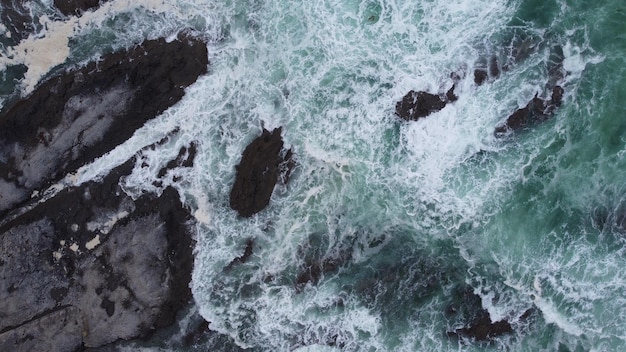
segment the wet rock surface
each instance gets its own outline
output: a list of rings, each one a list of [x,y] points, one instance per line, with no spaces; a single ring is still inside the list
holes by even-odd
[[[455,98],[451,101],[457,100],[452,88],[444,98],[437,95],[422,91],[414,91],[412,90],[403,97],[403,99],[396,104],[396,115],[397,115],[406,120],[412,120],[414,121],[427,116],[444,108],[449,100],[450,96]]]
[[[122,339],[146,336],[158,329],[171,324],[178,310],[189,302],[191,295],[189,285],[193,263],[193,239],[189,213],[180,202],[178,193],[172,188],[166,188],[160,196],[146,194],[134,200],[121,191],[119,184],[120,178],[130,173],[136,160],[132,159],[115,169],[101,181],[93,181],[72,189],[67,189],[0,227],[0,256],[3,260],[0,273],[0,350],[13,351],[70,351],[86,347],[96,347]]]
[[[489,313],[486,309],[482,308],[481,299],[469,288],[455,292],[457,302],[461,302],[461,305],[449,306],[446,312],[447,317],[460,316],[465,322],[464,326],[447,332],[448,337],[467,338],[480,342],[491,342],[496,338],[504,335],[513,333],[520,323],[525,323],[531,316],[534,312],[533,308],[528,309],[520,316],[515,319],[515,324],[510,321],[505,319],[497,321],[492,321]]]
[[[100,5],[109,0],[54,0],[54,6],[62,13],[67,16],[72,15],[79,15],[83,12],[88,10],[92,10],[100,6]]]
[[[555,111],[561,105],[564,92],[563,88],[559,86],[555,86],[552,90],[550,100],[545,100],[540,98],[536,95],[526,106],[517,110],[506,119],[505,123],[495,128],[495,135],[503,135],[509,132],[518,131],[540,122],[547,120]]]
[[[20,204],[35,190],[40,189],[109,151],[126,140],[147,121],[157,116],[182,98],[186,87],[207,71],[208,60],[206,45],[203,41],[182,34],[178,39],[168,43],[163,39],[145,41],[142,45],[127,50],[106,55],[100,60],[41,83],[30,96],[22,99],[16,98],[6,104],[0,113],[0,216],[7,210]]]
[[[294,165],[292,151],[283,149],[283,141],[281,135],[282,128],[278,128],[270,132],[264,128],[261,135],[251,142],[243,151],[241,160],[236,169],[235,180],[230,193],[230,207],[235,210],[243,217],[249,217],[261,211],[268,205],[275,186],[281,176],[281,180],[288,180]]]

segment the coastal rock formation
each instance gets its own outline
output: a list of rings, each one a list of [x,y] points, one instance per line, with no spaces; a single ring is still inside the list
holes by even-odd
[[[547,120],[561,104],[564,92],[563,88],[559,86],[554,86],[551,95],[551,99],[548,101],[543,100],[536,95],[526,106],[517,110],[507,118],[503,125],[496,127],[495,132],[497,136],[503,135],[509,132],[521,130],[533,124]]]
[[[106,55],[100,60],[48,80],[40,84],[30,96],[22,99],[14,98],[0,111],[0,215],[26,200],[34,190],[41,189],[81,166],[106,153],[132,136],[135,131],[147,121],[157,116],[182,98],[186,87],[207,71],[208,61],[206,44],[200,40],[185,35],[168,43],[165,39],[149,40],[134,48]]]
[[[0,227],[0,321],[0,351],[71,351],[85,347],[97,347],[117,340],[145,336],[173,322],[176,314],[192,298],[189,285],[193,263],[193,239],[189,213],[180,202],[178,193],[172,188],[166,188],[160,196],[145,194],[134,200],[121,191],[119,184],[120,177],[129,174],[136,161],[132,159],[115,169],[100,182],[93,181],[72,189],[65,190]]]
[[[251,142],[245,149],[240,162],[236,169],[235,180],[230,195],[230,207],[235,210],[243,217],[249,217],[259,212],[268,205],[275,186],[281,174],[283,180],[288,180],[295,163],[293,159],[291,150],[284,150],[281,134],[282,129],[278,128],[270,132],[264,128],[261,135]]]
[[[500,68],[496,56],[492,56],[488,63],[485,67],[479,67],[474,70],[474,83],[479,86],[486,82],[488,79],[493,80],[497,79],[500,74]]]
[[[79,15],[85,11],[94,9],[100,6],[101,3],[108,1],[109,0],[54,0],[54,6],[63,14],[67,16],[74,15]]]
[[[457,301],[462,303],[458,306],[449,306],[445,314],[450,318],[454,316],[459,317],[466,322],[464,326],[447,332],[448,337],[458,337],[469,338],[481,342],[489,342],[498,337],[508,334],[513,333],[516,326],[506,319],[493,322],[488,311],[482,307],[481,300],[479,296],[475,294],[471,288],[467,288],[453,293]],[[534,312],[533,308],[525,311],[522,315],[514,319],[519,322],[524,322],[528,320]]]
[[[449,92],[443,97],[422,91],[411,91],[405,95],[401,101],[397,102],[396,107],[396,115],[406,120],[412,120],[414,121],[427,116],[444,108],[448,102],[456,100],[453,90],[454,90],[454,85]]]

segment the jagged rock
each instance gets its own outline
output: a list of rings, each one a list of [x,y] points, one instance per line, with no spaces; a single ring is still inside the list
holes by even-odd
[[[291,151],[284,150],[280,127],[270,132],[264,129],[261,135],[253,141],[245,148],[240,162],[236,169],[235,181],[230,194],[230,207],[235,210],[243,217],[249,217],[259,212],[268,205],[275,186],[278,180],[281,170],[287,173],[281,178],[288,179],[294,164]]]
[[[486,341],[505,334],[513,332],[513,328],[509,322],[505,320],[494,322],[491,321],[489,313],[485,310],[482,310],[477,318],[469,324],[469,326],[456,330],[455,334],[473,338],[478,341]]]
[[[82,347],[98,347],[118,340],[150,335],[154,331],[172,323],[178,310],[189,302],[191,296],[189,285],[193,263],[193,240],[189,213],[180,202],[178,193],[172,188],[166,188],[160,196],[145,194],[134,200],[122,192],[118,184],[121,177],[130,173],[136,160],[132,159],[115,169],[100,182],[93,181],[72,189],[65,190],[0,227],[0,302],[0,348],[7,351],[72,351]]]
[[[495,135],[501,135],[506,134],[507,132],[520,130],[525,128],[532,124],[544,121],[548,119],[561,104],[564,92],[563,88],[559,86],[553,87],[550,100],[546,101],[540,98],[536,95],[526,106],[517,110],[509,116],[503,125],[499,126],[495,129]]]
[[[244,252],[241,256],[237,257],[230,262],[225,268],[224,270],[227,271],[231,270],[234,266],[242,264],[246,262],[251,257],[253,253],[254,240],[255,239],[251,238],[246,241]]]
[[[54,0],[54,6],[63,14],[67,16],[74,15],[79,15],[83,12],[89,10],[95,9],[108,0]]]
[[[476,341],[485,342],[489,342],[500,336],[514,332],[514,326],[506,319],[493,322],[488,311],[482,307],[481,300],[479,296],[475,294],[471,288],[466,287],[451,294],[460,302],[462,302],[462,306],[449,306],[446,311],[446,315],[450,318],[455,315],[461,316],[463,320],[470,321],[465,326],[446,332],[449,337],[461,337],[470,338]],[[524,312],[521,316],[518,316],[516,320],[520,322],[524,322],[529,319],[535,308],[530,308]]]
[[[168,43],[165,39],[147,40],[141,45],[128,50],[105,55],[102,59],[48,80],[40,84],[30,96],[8,102],[0,114],[0,214],[26,200],[34,190],[42,188],[81,166],[106,153],[127,139],[148,120],[152,119],[180,100],[184,94],[184,88],[194,82],[202,74],[206,73],[208,62],[206,45],[203,41],[185,35]]]
[[[482,69],[476,69],[474,72],[474,80],[475,84],[479,86],[483,84],[487,79],[488,78],[488,74],[486,70]]]
[[[476,68],[474,71],[474,83],[479,86],[485,83],[488,79],[494,80],[498,78],[500,74],[500,68],[498,64],[497,56],[491,56],[491,57],[488,63],[485,68],[485,64],[483,61],[482,67]]]
[[[396,115],[397,115],[406,120],[412,120],[414,121],[427,116],[434,112],[439,111],[445,107],[448,101],[454,101],[445,98],[441,98],[440,96],[421,91],[411,91],[405,95],[401,101],[396,103]],[[451,95],[455,97],[452,89]]]
[[[455,87],[456,89],[456,84],[452,84],[454,85],[446,92],[446,96],[447,102],[454,102],[458,100],[458,96],[454,93]]]

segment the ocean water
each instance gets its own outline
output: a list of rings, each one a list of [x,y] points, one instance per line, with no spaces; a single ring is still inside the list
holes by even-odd
[[[68,185],[97,177],[174,129],[171,140],[156,150],[142,152],[142,163],[123,183],[128,194],[162,191],[151,183],[162,166],[190,141],[198,141],[199,152],[193,168],[181,172],[182,181],[172,182],[197,219],[197,244],[192,289],[199,313],[223,336],[190,350],[313,351],[617,351],[626,350],[626,175],[626,20],[626,5],[620,0],[594,2],[575,0],[331,0],[327,1],[243,0],[113,1],[80,19],[55,17],[50,1],[33,1],[32,13],[41,17],[39,35],[16,45],[3,40],[0,60],[4,73],[0,95],[20,89],[25,95],[38,79],[106,52],[192,27],[208,40],[210,72],[188,88],[184,100],[139,130],[132,139],[65,180]],[[269,207],[249,219],[238,218],[227,202],[242,150],[263,130],[281,126],[285,145],[293,149],[297,165],[288,185],[276,185]],[[565,89],[564,103],[549,120],[503,138],[494,137],[494,128],[536,95],[547,97],[555,82]],[[453,72],[461,77],[454,90],[460,99],[420,121],[406,122],[394,115],[395,105],[410,89],[443,93],[451,87]],[[515,330],[487,343],[447,335],[467,325],[478,310],[487,309],[493,321],[508,319]],[[494,56],[503,69],[498,78],[479,87],[473,81],[473,70],[486,64]],[[330,261],[334,266],[307,284],[296,283],[308,267]],[[248,241],[253,241],[253,255],[246,263],[225,269],[234,258],[241,256]],[[20,48],[56,52],[45,63]],[[180,351],[162,344],[147,350]]]

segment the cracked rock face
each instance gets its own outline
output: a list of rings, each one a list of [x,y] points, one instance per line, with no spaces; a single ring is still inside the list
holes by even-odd
[[[105,346],[117,340],[145,337],[173,322],[179,309],[188,304],[191,297],[189,285],[193,263],[193,242],[191,216],[181,203],[179,195],[172,187],[159,186],[158,195],[145,193],[136,199],[127,196],[120,187],[121,178],[130,175],[140,155],[115,168],[104,178],[63,190],[48,197],[41,196],[48,187],[77,169],[110,151],[128,139],[147,121],[156,117],[183,98],[185,88],[207,71],[208,59],[206,43],[186,33],[173,40],[146,40],[139,46],[106,55],[97,61],[53,77],[42,83],[27,97],[12,97],[0,111],[0,351],[73,351],[87,347]],[[162,166],[155,182],[168,185],[181,179],[179,169],[191,167],[197,150],[197,141],[182,148],[177,158]],[[2,7],[15,10],[1,12],[19,23],[26,8],[22,0],[15,0]],[[54,1],[79,6],[92,6],[100,1]],[[86,8],[78,7],[77,14]]]
[[[208,60],[206,44],[198,39],[183,37],[168,43],[163,39],[146,41],[141,45],[129,50],[106,55],[100,61],[50,79],[38,86],[30,96],[10,102],[0,111],[0,214],[20,204],[35,190],[41,189],[83,165],[108,152],[129,138],[147,121],[157,116],[182,98],[186,87],[207,71]]]
[[[100,182],[93,182],[65,191],[5,224],[0,229],[0,312],[0,351],[70,351],[83,347],[98,347],[118,340],[146,336],[156,329],[172,324],[177,311],[191,299],[189,285],[193,260],[193,241],[190,226],[190,216],[180,202],[178,192],[167,187],[160,196],[146,194],[134,201],[119,190],[119,179],[131,171],[135,160],[130,160],[114,170]]]

